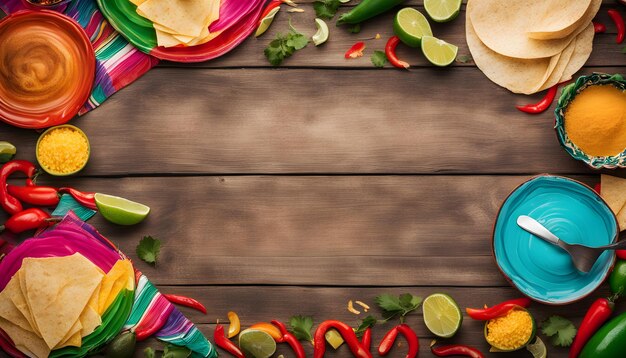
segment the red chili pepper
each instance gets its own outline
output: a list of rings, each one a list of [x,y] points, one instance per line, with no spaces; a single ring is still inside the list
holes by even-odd
[[[0,349],[7,353],[10,357],[17,358],[27,358],[27,356],[26,356],[14,346],[13,342],[7,334],[1,329],[0,330]]]
[[[595,301],[592,304],[589,308],[583,319],[572,344],[569,353],[569,358],[577,358],[579,354],[587,342],[598,329],[606,322],[613,312],[614,307],[614,303],[612,300],[605,298],[600,298]]]
[[[29,208],[11,216],[2,227],[0,224],[0,233],[5,229],[14,233],[18,234],[28,230],[33,230],[48,226],[51,222],[47,220],[52,216],[46,212],[38,208]]]
[[[58,188],[46,186],[19,186],[7,184],[8,193],[22,202],[33,205],[49,207],[55,207],[59,202]]]
[[[181,305],[195,309],[207,315],[207,309],[203,304],[196,300],[192,298],[186,296],[171,294],[162,294],[166,299],[172,303]]]
[[[386,42],[385,53],[387,58],[392,65],[398,68],[407,69],[411,66],[407,62],[399,60],[396,54],[396,48],[400,41],[399,36],[393,36]]]
[[[372,341],[371,332],[371,328],[368,327],[363,334],[361,341],[362,346],[368,351],[371,352],[371,339]]]
[[[214,333],[214,340],[216,345],[230,353],[234,356],[238,358],[245,358],[244,354],[237,345],[236,345],[230,340],[226,337],[223,326],[217,323]]]
[[[509,300],[488,308],[482,309],[466,308],[467,314],[472,318],[476,320],[490,320],[504,315],[509,312],[513,308],[518,307],[522,307],[526,308],[530,305],[531,301],[529,298],[521,298],[517,299]]]
[[[67,193],[71,195],[78,203],[90,209],[94,210],[98,210],[95,201],[95,192],[82,192],[73,188],[65,187],[59,188],[59,193]]]
[[[281,5],[283,1],[279,0],[272,0],[265,8],[262,12],[258,22],[257,27],[260,26],[261,23],[264,18],[275,8]]]
[[[406,358],[416,358],[419,351],[419,341],[417,336],[413,330],[409,326],[405,324],[400,324],[389,331],[382,340],[378,350],[380,355],[384,356],[388,354],[394,343],[399,333],[404,336],[408,343],[408,352]]]
[[[353,329],[345,323],[335,320],[328,320],[321,323],[316,330],[314,336],[314,358],[321,358],[324,356],[326,349],[325,333],[332,328],[336,329],[340,334],[356,358],[372,358],[372,355],[359,341]]]
[[[8,214],[13,215],[23,211],[23,206],[19,200],[8,193],[6,183],[9,176],[16,172],[22,172],[29,178],[33,177],[36,173],[36,168],[33,163],[23,160],[13,160],[4,164],[0,169],[0,205]]]
[[[618,258],[625,260],[626,260],[626,250],[616,250],[616,254]]]
[[[609,16],[614,23],[617,29],[616,43],[621,44],[624,40],[624,38],[626,34],[626,26],[623,18],[619,11],[615,9],[609,9],[607,12]]]
[[[517,109],[523,112],[531,114],[538,114],[543,112],[548,109],[554,100],[556,96],[559,84],[558,84],[549,88],[544,97],[538,102],[534,104],[530,104],[521,106],[516,106]]]
[[[345,54],[345,58],[348,59],[354,59],[363,56],[363,52],[366,47],[365,43],[361,41],[354,44]]]
[[[597,22],[594,21],[593,24],[594,28],[594,32],[597,34],[598,33],[602,33],[606,32],[606,27],[604,24]]]
[[[302,345],[298,339],[290,332],[289,332],[284,324],[280,321],[276,320],[272,320],[271,323],[277,327],[278,327],[282,335],[281,339],[276,341],[280,343],[284,342],[288,343],[294,352],[297,358],[305,358],[305,353]]]
[[[594,191],[598,194],[600,195],[601,193],[601,183],[597,183],[594,187]]]
[[[484,356],[478,349],[471,347],[463,345],[445,345],[437,347],[431,346],[431,352],[435,355],[440,357],[451,356],[465,356],[475,358],[484,358]]]

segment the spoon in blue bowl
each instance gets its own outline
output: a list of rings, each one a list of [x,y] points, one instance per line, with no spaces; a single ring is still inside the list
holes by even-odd
[[[626,249],[626,240],[611,244],[597,247],[592,247],[580,244],[569,244],[561,240],[544,226],[536,220],[526,215],[520,215],[517,220],[517,224],[526,231],[548,242],[560,247],[569,254],[576,269],[581,272],[586,273],[590,271],[601,254],[606,250],[611,250]]]

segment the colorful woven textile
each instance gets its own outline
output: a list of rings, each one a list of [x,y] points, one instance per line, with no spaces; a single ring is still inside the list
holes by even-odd
[[[100,11],[95,0],[75,0],[64,6],[54,9],[65,14],[78,22],[85,30],[93,45],[96,58],[96,72],[94,84],[91,96],[78,113],[81,115],[97,107],[114,93],[131,83],[157,64],[159,60],[141,52],[131,45],[109,24]],[[6,14],[25,9],[39,9],[29,4],[24,0],[0,0],[0,7]]]

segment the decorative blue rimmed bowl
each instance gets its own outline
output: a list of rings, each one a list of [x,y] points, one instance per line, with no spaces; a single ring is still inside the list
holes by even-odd
[[[626,167],[626,150],[614,156],[592,156],[587,154],[574,143],[570,139],[565,130],[565,122],[564,113],[568,105],[575,99],[576,95],[586,88],[592,85],[612,85],[623,91],[626,90],[626,81],[621,75],[617,74],[612,75],[601,73],[593,73],[592,75],[579,77],[575,82],[564,87],[555,110],[556,121],[555,128],[559,142],[564,149],[574,158],[584,162],[594,169],[598,169],[605,168],[610,169]]]
[[[527,215],[537,220],[565,242],[599,246],[617,241],[619,229],[616,217],[601,197],[588,186],[574,180],[559,176],[543,175],[531,179],[516,188],[503,203],[497,216],[493,234],[493,254],[498,267],[508,281],[526,296],[543,303],[556,305],[572,303],[589,295],[604,281],[615,261],[615,254],[611,251],[605,251],[600,257],[589,273],[582,273],[576,270],[568,254],[559,247],[546,242],[520,228],[517,224],[517,218],[521,215]]]

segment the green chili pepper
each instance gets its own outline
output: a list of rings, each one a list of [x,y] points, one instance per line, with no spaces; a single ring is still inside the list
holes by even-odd
[[[6,163],[12,159],[16,153],[16,147],[12,144],[8,142],[4,141],[0,141],[0,164]]]
[[[338,25],[343,24],[357,24],[383,13],[404,2],[406,0],[363,0],[349,12],[341,15],[337,22]]]
[[[609,277],[609,285],[611,290],[613,294],[619,295],[621,296],[626,294],[626,260],[618,260],[614,267],[612,272]]]
[[[601,327],[592,337],[585,346],[578,358],[607,358],[622,357],[626,351],[626,313],[622,313],[622,314],[614,318]]]

